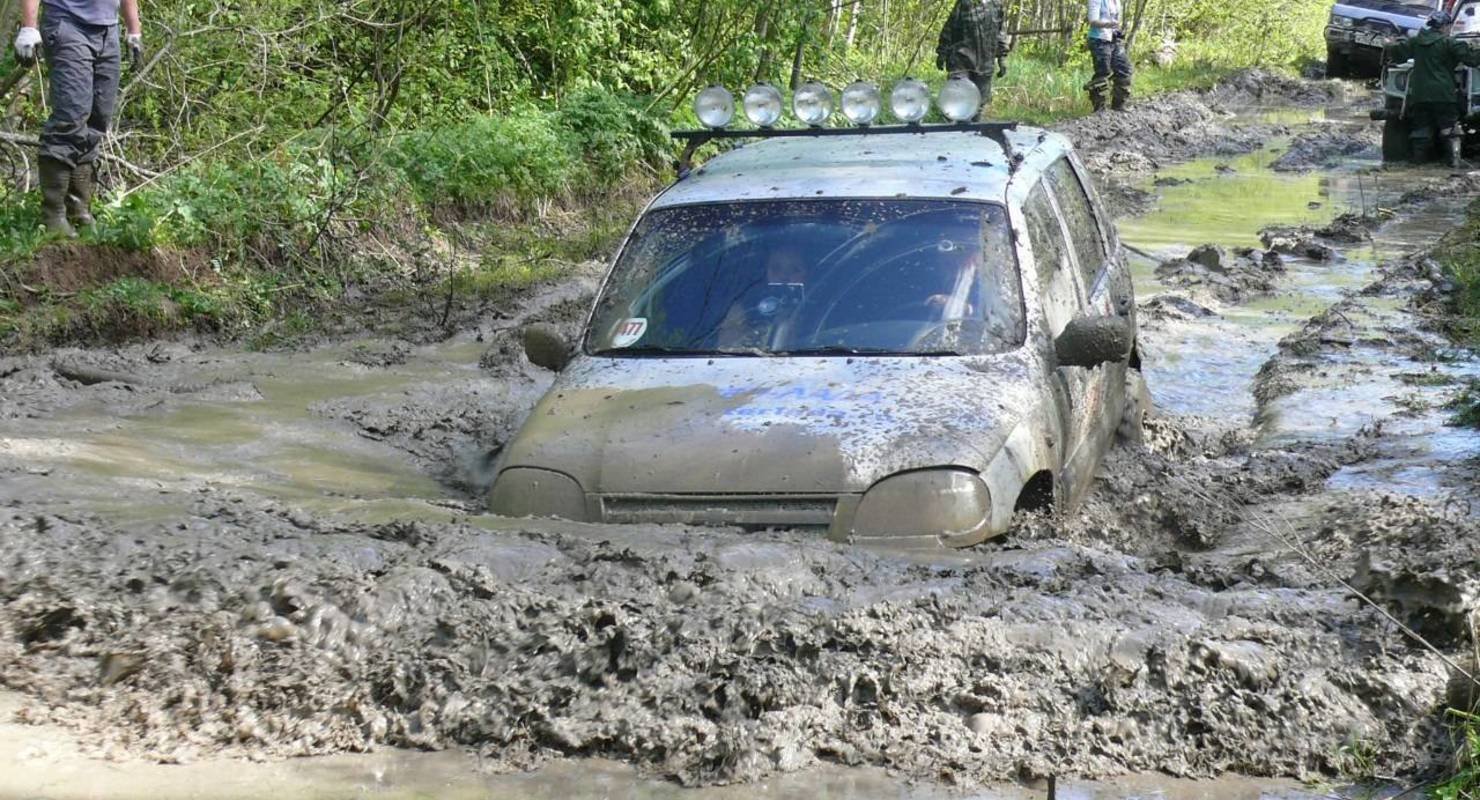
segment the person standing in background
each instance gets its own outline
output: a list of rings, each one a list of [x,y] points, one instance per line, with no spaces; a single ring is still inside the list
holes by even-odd
[[[102,140],[107,131],[116,108],[121,70],[120,12],[126,32],[126,43],[134,69],[142,62],[142,39],[138,0],[21,0],[21,26],[14,43],[15,54],[23,66],[35,64],[40,47],[50,71],[50,116],[43,129],[40,144],[39,170],[44,223],[49,231],[71,237],[77,235],[70,218],[82,227],[94,224],[90,206],[96,183],[96,166]]]
[[[1113,110],[1123,110],[1131,95],[1133,69],[1124,44],[1124,33],[1122,29],[1122,0],[1088,0],[1089,44],[1095,74],[1086,86],[1094,111],[1105,110],[1107,90],[1111,90],[1109,107]]]

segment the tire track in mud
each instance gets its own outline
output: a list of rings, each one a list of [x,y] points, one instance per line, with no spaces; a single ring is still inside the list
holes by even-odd
[[[0,507],[0,684],[30,696],[21,719],[70,726],[97,752],[182,760],[225,754],[259,758],[360,750],[381,745],[479,750],[490,769],[529,769],[557,756],[609,756],[691,785],[747,781],[820,763],[884,766],[914,778],[965,784],[1049,775],[1110,776],[1132,772],[1328,776],[1347,770],[1356,745],[1386,774],[1421,773],[1449,757],[1441,713],[1456,688],[1442,663],[1287,552],[1255,539],[1254,513],[1286,513],[1299,540],[1339,573],[1363,576],[1404,614],[1453,632],[1433,576],[1464,576],[1480,534],[1473,523],[1419,501],[1326,493],[1328,479],[1371,455],[1370,437],[1268,445],[1240,422],[1169,418],[1153,423],[1145,448],[1116,450],[1086,507],[1071,520],[1027,518],[1008,539],[935,561],[859,550],[797,535],[496,520],[347,522],[248,492],[206,487],[169,498],[189,510],[166,521],[127,523],[6,491]],[[1121,138],[1085,147],[1090,165],[1121,174],[1215,150],[1258,147],[1267,129],[1230,130],[1218,107],[1331,93],[1302,83],[1247,75],[1217,93],[1154,100],[1140,113],[1110,117]],[[198,354],[156,363],[130,352],[115,366],[160,374],[143,385],[73,387],[32,363],[0,369],[13,427],[46,417],[46,397],[71,393],[145,414],[155,386],[175,385],[201,364]],[[430,424],[409,423],[390,439],[431,465],[476,432],[436,421],[458,404],[414,389],[410,397],[326,403],[324,420],[392,422],[423,397]],[[494,340],[484,361],[492,373],[515,381],[525,368],[508,341]],[[1463,616],[1467,587],[1456,583],[1448,609]],[[0,454],[0,465],[22,470],[23,459]]]

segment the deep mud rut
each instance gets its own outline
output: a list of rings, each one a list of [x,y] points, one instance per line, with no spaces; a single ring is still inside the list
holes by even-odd
[[[1201,779],[1227,774],[1326,781],[1424,775],[1451,757],[1443,709],[1461,698],[1469,622],[1480,599],[1473,434],[1445,427],[1441,403],[1452,382],[1480,371],[1425,328],[1415,303],[1444,290],[1416,252],[1456,218],[1474,182],[1440,173],[1373,173],[1361,95],[1350,89],[1253,75],[1208,95],[1155,100],[1133,114],[1066,126],[1078,138],[1136,256],[1148,377],[1160,410],[1143,447],[1117,449],[1087,505],[1070,519],[1024,519],[1012,536],[968,551],[927,555],[871,552],[786,533],[584,525],[490,518],[477,507],[489,460],[552,378],[521,360],[512,333],[525,319],[575,326],[598,267],[532,297],[520,319],[489,319],[444,343],[346,339],[303,353],[248,353],[161,343],[0,359],[0,679],[17,723],[0,730],[0,756],[36,769],[86,757],[210,764],[395,748],[470,751],[462,765],[500,774],[547,766],[535,776],[478,785],[495,796],[581,796],[591,782],[648,797],[669,793],[593,757],[633,765],[644,775],[695,786],[772,780],[800,792],[901,795],[900,777],[920,796],[1051,776],[1100,780],[1147,772]],[[28,729],[70,744],[7,750],[2,743]],[[76,793],[76,783],[0,785],[0,791]],[[143,770],[137,794],[163,792],[166,780]],[[1419,646],[1394,619],[1426,635],[1438,651]],[[1369,216],[1316,233],[1344,211]],[[1177,263],[1205,243],[1223,254]]]

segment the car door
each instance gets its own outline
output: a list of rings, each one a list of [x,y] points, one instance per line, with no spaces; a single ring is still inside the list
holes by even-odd
[[[1034,261],[1039,297],[1050,337],[1056,340],[1071,320],[1083,312],[1085,302],[1080,277],[1064,223],[1053,201],[1045,179],[1040,179],[1024,203],[1023,212]],[[1067,490],[1066,497],[1075,497],[1086,478],[1074,466],[1082,461],[1075,455],[1083,450],[1083,443],[1090,434],[1089,421],[1083,411],[1090,402],[1090,371],[1082,368],[1066,367],[1055,364],[1052,373],[1064,441],[1056,443],[1061,461],[1060,482]],[[1047,356],[1055,359],[1051,345]]]
[[[1128,315],[1133,306],[1129,297],[1129,286],[1120,279],[1127,277],[1115,271],[1106,230],[1102,228],[1086,185],[1067,158],[1061,158],[1046,171],[1045,178],[1065,226],[1069,251],[1084,291],[1083,315],[1094,317]],[[1083,410],[1087,417],[1086,437],[1091,443],[1081,457],[1091,461],[1085,468],[1091,470],[1101,448],[1109,443],[1119,423],[1124,400],[1125,366],[1123,362],[1103,365],[1086,370],[1085,405]]]

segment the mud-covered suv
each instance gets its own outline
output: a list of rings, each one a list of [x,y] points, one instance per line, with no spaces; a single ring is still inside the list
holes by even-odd
[[[603,281],[582,342],[520,432],[499,457],[491,510],[509,516],[549,516],[593,522],[709,524],[816,530],[839,540],[898,540],[963,546],[1003,532],[1017,509],[1063,507],[1080,499],[1117,432],[1137,436],[1146,405],[1139,377],[1132,284],[1112,226],[1066,138],[1040,130],[1006,125],[959,125],[952,130],[889,136],[876,129],[768,139],[719,155],[659,195],[643,213]]]
[[[1342,0],[1333,5],[1325,32],[1327,51],[1327,78],[1377,77],[1382,70],[1382,47],[1386,41],[1396,36],[1413,36],[1422,28],[1426,20],[1446,0]]]

